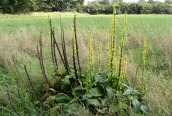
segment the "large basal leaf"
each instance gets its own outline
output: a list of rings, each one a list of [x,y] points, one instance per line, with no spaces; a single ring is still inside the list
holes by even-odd
[[[56,97],[55,101],[58,103],[67,103],[71,100],[70,97],[63,93],[60,93],[54,96]]]
[[[88,91],[87,96],[88,98],[97,97],[103,96],[102,95],[102,94],[99,88],[92,88]]]
[[[79,86],[75,88],[74,87],[73,94],[73,95],[78,97],[84,94],[85,93],[85,89],[80,86]]]

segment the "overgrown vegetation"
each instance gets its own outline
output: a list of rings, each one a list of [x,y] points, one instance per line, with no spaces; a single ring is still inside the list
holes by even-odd
[[[125,69],[127,69],[126,78],[118,77],[119,73],[114,72],[114,76],[111,76],[111,71],[106,70],[110,68],[110,60],[112,57],[108,55],[111,51],[108,46],[111,39],[111,31],[106,31],[106,25],[111,21],[108,19],[105,24],[105,18],[102,17],[100,22],[96,21],[101,17],[92,16],[91,18],[97,26],[92,28],[92,22],[82,24],[84,28],[78,27],[81,20],[82,23],[82,17],[77,17],[76,34],[81,69],[82,69],[80,74],[76,53],[75,57],[77,72],[80,82],[84,82],[77,84],[78,80],[76,79],[73,62],[73,48],[75,39],[73,40],[75,33],[71,38],[69,32],[64,24],[74,24],[62,19],[60,27],[56,22],[54,25],[53,21],[58,19],[52,20],[52,35],[56,32],[55,36],[52,37],[52,45],[49,38],[50,37],[45,37],[42,32],[42,43],[40,46],[40,38],[37,29],[29,30],[25,28],[19,29],[22,31],[16,31],[19,33],[3,34],[1,32],[0,45],[0,105],[0,115],[34,115],[57,114],[66,115],[70,114],[77,115],[102,115],[106,114],[131,115],[137,114],[140,115],[145,115],[143,114],[144,105],[148,104],[150,110],[147,115],[164,115],[170,116],[172,112],[171,106],[172,96],[171,87],[172,82],[171,77],[171,39],[172,35],[171,30],[170,19],[161,20],[165,15],[160,16],[154,15],[149,15],[149,18],[154,22],[156,19],[156,24],[151,22],[149,19],[142,15],[138,16],[128,15],[128,20],[127,24],[132,27],[127,30],[125,43],[123,53],[122,77],[125,75]],[[119,59],[121,48],[121,35],[123,35],[124,20],[123,15],[115,17],[118,21],[116,24],[116,55],[115,59],[119,61]],[[59,54],[58,55],[57,46],[53,46],[57,42],[62,55],[66,53],[60,48],[65,48],[70,71],[69,76],[66,70],[66,65],[64,66]],[[140,109],[135,110],[132,103],[138,103],[136,98],[142,98],[143,101],[138,100],[142,105],[142,110]],[[111,77],[117,78],[116,82],[120,82],[118,87],[112,84]],[[56,72],[56,61],[54,56],[52,59],[52,54],[57,53],[57,62],[59,72]],[[40,63],[45,65],[46,73],[43,75],[40,67]],[[70,79],[74,79],[75,85],[72,90],[68,85],[70,85]],[[86,83],[85,77],[92,79],[91,82]],[[145,49],[146,51],[146,64],[144,64],[144,57]],[[36,47],[35,46],[39,44],[38,49],[39,53],[43,53],[38,55]],[[113,67],[120,66],[117,61]],[[62,35],[57,32],[61,28]],[[51,52],[50,48],[55,49],[55,52]],[[4,18],[8,21],[13,18]],[[129,22],[134,18],[134,23]],[[145,34],[148,38],[144,41]],[[113,111],[113,106],[118,110]],[[61,37],[65,38],[61,43]],[[41,61],[37,60],[41,55]],[[113,99],[114,95],[118,99]],[[128,100],[132,105],[128,105]],[[131,96],[135,99],[130,100]],[[114,86],[114,89],[113,89],[109,86]],[[94,59],[90,58],[94,55]],[[113,100],[115,104],[111,104]],[[46,30],[45,27],[40,27]],[[118,29],[120,25],[122,28]],[[143,63],[145,67],[143,70]],[[49,80],[47,82],[45,77]],[[133,91],[132,95],[129,93]],[[141,24],[147,24],[146,26]],[[136,30],[132,30],[133,27]],[[78,94],[79,98],[76,97]],[[62,86],[57,86],[58,84]]]
[[[12,96],[13,91],[10,91],[9,84],[5,83],[7,90],[7,97],[8,103],[3,105],[2,108],[6,108],[11,106],[11,110],[10,114],[20,115],[27,114],[31,115],[33,113],[39,115],[79,115],[78,109],[83,109],[84,115],[123,115],[148,114],[149,108],[147,102],[144,98],[146,91],[144,80],[142,78],[142,84],[140,88],[136,88],[136,86],[130,86],[126,77],[127,67],[127,58],[124,51],[126,34],[127,18],[125,18],[123,31],[123,35],[119,46],[117,46],[116,33],[116,10],[115,8],[111,32],[107,34],[107,48],[102,49],[102,45],[100,39],[101,34],[100,29],[100,24],[98,24],[98,28],[97,37],[98,41],[97,46],[93,40],[92,32],[90,29],[88,32],[88,48],[89,54],[86,62],[83,66],[81,64],[79,52],[79,45],[77,36],[76,25],[76,15],[74,18],[73,25],[73,29],[72,48],[72,58],[70,63],[69,60],[69,55],[67,54],[66,43],[63,26],[61,24],[61,45],[59,45],[55,37],[55,32],[52,26],[51,20],[49,20],[51,36],[51,53],[52,63],[51,79],[48,75],[44,59],[43,50],[42,33],[39,40],[39,46],[37,46],[37,52],[36,57],[38,58],[40,65],[40,69],[45,82],[43,85],[40,84],[39,86],[44,86],[42,92],[34,86],[34,82],[32,80],[32,74],[28,70],[27,65],[24,65],[24,71],[28,79],[28,83],[25,87],[29,87],[27,91],[30,93],[30,99],[33,104],[31,105],[37,109],[33,112],[28,112],[30,111],[28,107],[29,103],[24,101],[25,99],[21,90],[21,80],[18,78],[16,78],[17,87],[16,85],[17,92],[14,99]],[[102,64],[101,56],[102,52],[100,51],[104,51],[107,50],[106,54],[107,56],[105,65]],[[19,77],[22,75],[18,68],[15,56],[13,56],[13,62]],[[144,70],[146,58],[146,41],[145,39],[143,61],[142,65]],[[14,102],[17,100],[20,107]]]
[[[150,2],[150,1],[147,2],[143,0],[144,1],[140,0],[136,3],[127,3],[120,1],[122,2],[116,2],[118,3],[117,8],[117,13],[120,14],[125,14],[126,11],[129,14],[172,14],[172,4],[170,3],[166,3],[168,2],[163,3],[158,1],[154,1]],[[89,13],[90,14],[112,14],[113,12],[113,3],[112,5],[109,1],[109,3],[104,3],[101,1],[97,2],[98,1],[92,2],[86,6],[85,7],[85,12]]]
[[[17,14],[34,12],[38,11],[49,12],[59,11],[60,12],[77,12],[81,13],[98,14],[113,14],[113,4],[116,3],[118,4],[117,13],[120,14],[125,14],[126,11],[129,14],[172,14],[172,1],[170,0],[166,0],[163,2],[156,1],[152,0],[147,1],[143,0],[140,0],[136,3],[127,3],[122,0],[116,1],[118,0],[96,0],[87,4],[88,5],[84,5],[84,0],[17,0],[13,1],[9,0],[2,0],[4,1],[0,1],[0,13]]]

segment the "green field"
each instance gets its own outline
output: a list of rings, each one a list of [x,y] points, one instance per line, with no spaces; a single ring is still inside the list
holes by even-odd
[[[4,15],[0,14],[0,115],[5,116],[16,115],[20,114],[21,115],[42,115],[48,111],[39,109],[36,110],[30,96],[31,91],[28,86],[29,84],[26,74],[23,67],[23,63],[27,66],[29,74],[35,88],[42,93],[46,86],[41,74],[36,48],[41,31],[43,34],[43,51],[47,72],[50,77],[51,81],[55,81],[52,77],[53,73],[53,67],[51,62],[50,47],[50,28],[48,20],[51,19],[56,33],[57,42],[60,43],[60,13],[33,13],[29,15]],[[144,76],[144,82],[146,89],[146,95],[144,96],[147,100],[149,104],[150,110],[147,115],[154,116],[172,116],[172,72],[171,74],[172,65],[172,15],[127,15],[127,24],[126,41],[124,51],[128,58],[127,75],[127,79],[131,87],[141,88],[142,82],[142,76]],[[98,24],[100,24],[100,30],[101,36],[100,36],[102,48],[102,64],[106,70],[106,61],[107,55],[105,51],[107,46],[107,34],[111,32],[111,28],[113,16],[111,15],[98,15],[76,14],[77,26],[77,33],[79,41],[80,55],[81,63],[84,69],[86,69],[87,62],[86,58],[88,55],[88,39],[89,37],[88,30],[92,31],[95,46],[93,47],[97,48],[98,34],[97,35],[98,28]],[[64,29],[64,33],[66,41],[68,55],[70,63],[72,62],[72,50],[69,48],[72,46],[71,37],[72,39],[73,20],[74,14],[70,13],[61,13],[61,22]],[[121,37],[123,33],[125,15],[117,15],[117,49],[120,47],[119,42],[121,42]],[[142,64],[144,44],[144,40],[145,36],[147,41],[146,50],[146,63],[144,71],[140,68]],[[78,111],[78,115],[88,115],[88,112],[83,107]],[[12,58],[12,55],[16,61],[17,67],[17,71]],[[134,114],[141,116],[145,114]],[[15,83],[19,81],[19,86]],[[7,94],[10,90],[10,95]]]
[[[46,35],[48,35],[49,30],[48,19],[50,19],[53,21],[54,27],[58,30],[60,26],[59,19],[60,21],[60,15],[58,14],[48,14],[48,13],[43,16],[39,16],[39,12],[38,14],[34,14],[21,16],[11,15],[13,16],[8,16],[8,15],[1,18],[0,19],[0,27],[1,33],[14,33],[21,30],[22,28],[26,28],[29,31],[34,30],[34,29],[39,32],[41,31]],[[127,15],[128,21],[128,31],[134,31],[142,33],[148,35],[159,34],[163,33],[161,34],[169,33],[172,27],[171,28],[172,22],[172,16],[170,15]],[[84,30],[88,28],[95,29],[97,28],[97,25],[98,21],[101,22],[101,29],[105,31],[109,29],[110,29],[113,15],[82,15],[76,14],[77,16],[77,20],[78,24],[77,26],[79,29]],[[70,15],[62,15],[62,23],[65,29],[68,30],[72,28],[73,14],[68,14]],[[117,17],[118,23],[118,27],[120,30],[123,26],[124,15],[118,15]]]

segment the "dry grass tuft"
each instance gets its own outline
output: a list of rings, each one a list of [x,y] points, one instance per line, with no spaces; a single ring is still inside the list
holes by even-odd
[[[131,31],[129,36],[127,37],[126,42],[126,46],[125,44],[126,48],[130,49],[134,49],[135,48],[143,45],[143,41],[142,41],[145,36],[141,33],[135,32],[136,31]]]
[[[33,31],[29,33],[25,28],[21,28],[15,35],[7,34],[3,34],[0,38],[0,65],[6,67],[11,65],[13,61],[12,60],[12,56],[15,56],[20,62],[23,58],[24,60],[27,53],[28,54],[32,56],[36,56],[36,47],[39,37],[40,36],[36,34],[35,31]]]
[[[172,47],[171,49],[172,43],[172,39],[171,41],[172,35],[172,30],[171,32],[165,35],[155,35],[152,37],[148,37],[148,43],[147,41],[148,50],[147,63],[149,63],[144,73],[144,78],[146,82],[147,91],[146,96],[146,97],[150,103],[150,105],[151,111],[149,115],[154,115],[171,116],[172,114],[172,87],[171,89],[172,83],[172,72],[171,74],[172,66]],[[137,47],[142,48],[143,44],[143,39],[145,37],[141,34],[137,34],[133,31],[130,36],[128,38],[126,45],[128,49],[128,57],[129,61],[128,70],[128,78],[131,85],[135,84],[136,87],[140,87],[141,83],[141,73],[142,72],[138,71],[138,76],[136,76],[136,72],[138,68],[138,64],[136,62],[141,60],[139,56],[137,57],[139,58],[134,58],[136,52],[133,52]]]

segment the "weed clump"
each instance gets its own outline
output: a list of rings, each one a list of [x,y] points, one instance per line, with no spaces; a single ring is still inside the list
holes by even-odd
[[[89,54],[87,58],[87,68],[81,67],[79,53],[79,46],[76,27],[76,16],[74,17],[73,26],[72,51],[72,63],[69,64],[64,32],[62,24],[61,27],[61,45],[57,44],[57,41],[55,37],[55,32],[52,26],[51,21],[49,21],[51,36],[51,54],[53,67],[53,72],[52,76],[55,81],[51,81],[47,74],[46,69],[43,53],[42,40],[42,35],[40,36],[39,45],[37,48],[37,54],[43,76],[45,80],[46,86],[42,95],[36,90],[32,84],[28,70],[26,65],[23,65],[28,78],[33,96],[33,100],[35,107],[38,111],[43,110],[45,114],[54,115],[79,115],[78,108],[84,111],[86,115],[107,115],[111,116],[120,115],[126,115],[147,114],[149,109],[147,105],[147,101],[144,99],[145,91],[141,90],[135,88],[130,86],[126,78],[127,68],[127,56],[125,55],[124,48],[126,36],[127,17],[126,19],[125,17],[123,34],[120,47],[117,50],[116,37],[116,27],[117,23],[116,14],[116,6],[114,6],[114,17],[112,23],[111,35],[108,32],[108,41],[106,44],[108,52],[107,53],[107,65],[103,68],[101,65],[101,46],[100,39],[101,33],[99,29],[98,30],[97,58],[97,62],[96,59],[95,48],[91,30],[89,28],[88,35],[88,44]],[[144,59],[146,58],[146,48],[143,55]],[[17,110],[14,106],[14,110],[18,114]],[[144,67],[146,65],[144,60]],[[60,56],[58,60],[57,56]],[[100,25],[97,27],[100,28]]]

